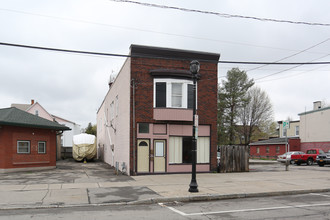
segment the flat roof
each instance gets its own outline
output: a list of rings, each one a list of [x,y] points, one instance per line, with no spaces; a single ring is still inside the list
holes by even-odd
[[[188,50],[174,49],[170,48],[156,47],[151,46],[137,45],[132,44],[130,47],[130,52],[132,57],[136,57],[155,58],[178,59],[185,60],[195,60],[207,62],[215,62],[217,63],[220,57],[220,54],[216,53],[203,52],[199,51]]]

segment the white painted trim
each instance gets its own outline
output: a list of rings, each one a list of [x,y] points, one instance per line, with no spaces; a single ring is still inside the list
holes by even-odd
[[[187,89],[188,91],[188,84],[194,85],[192,80],[177,79],[167,78],[154,78],[153,87],[153,106],[155,109],[156,105],[156,83],[159,82],[165,82],[166,84],[166,108],[172,108],[172,87],[172,83],[182,83],[182,107],[173,107],[174,108],[187,108],[188,98]],[[196,97],[196,102],[197,100],[197,95]]]

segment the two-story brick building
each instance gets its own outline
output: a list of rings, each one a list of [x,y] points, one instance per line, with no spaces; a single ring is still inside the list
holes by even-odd
[[[192,121],[193,115],[192,103],[193,99],[192,88],[193,81],[191,72],[189,70],[189,65],[192,60],[200,61],[200,67],[197,94],[197,111],[199,118],[197,149],[197,172],[209,172],[217,168],[216,160],[217,142],[217,67],[220,54],[144,46],[130,45],[130,56],[125,62],[114,82],[110,84],[110,88],[97,113],[97,132],[98,156],[111,165],[116,166],[120,170],[130,175],[152,173],[170,173],[191,172]]]

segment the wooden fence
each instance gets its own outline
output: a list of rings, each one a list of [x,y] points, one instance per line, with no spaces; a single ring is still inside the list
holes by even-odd
[[[248,172],[249,170],[249,146],[240,146],[235,145],[231,146],[220,146],[220,173],[237,172]]]

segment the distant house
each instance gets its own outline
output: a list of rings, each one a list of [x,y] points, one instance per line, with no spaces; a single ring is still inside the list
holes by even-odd
[[[192,121],[193,115],[192,103],[193,99],[192,75],[189,69],[190,61],[195,60],[200,60],[200,78],[198,82],[197,100],[199,120],[197,148],[197,172],[209,172],[217,169],[217,101],[217,70],[219,54],[135,45],[131,45],[130,52],[130,57],[126,60],[115,81],[109,85],[110,87],[97,113],[97,132],[98,156],[107,163],[130,175],[156,173],[176,173],[191,172]]]
[[[279,137],[299,137],[300,135],[300,121],[298,120],[294,121],[289,121],[289,128],[283,128],[283,125],[284,121],[278,121],[279,129]]]
[[[276,156],[283,154],[288,151],[300,151],[300,141],[299,137],[292,137],[288,138],[283,137],[279,138],[273,138],[265,140],[255,142],[250,144],[250,157],[255,158],[267,158],[274,159],[278,157]]]
[[[283,154],[288,151],[301,151],[299,134],[300,126],[300,121],[289,121],[289,128],[283,128],[284,121],[278,121],[279,129],[279,138],[272,138],[251,143],[250,146],[250,156],[253,158],[271,158],[275,159],[279,155]]]
[[[39,103],[34,101],[35,100],[31,100],[31,104],[12,104],[11,107],[15,107],[22,110],[51,121],[55,121],[70,128],[72,130],[66,131],[61,135],[59,137],[57,155],[57,159],[59,159],[63,157],[72,157],[73,136],[81,133],[81,130],[80,125],[68,120],[62,118],[51,114],[42,107]]]
[[[56,136],[62,132],[71,129],[65,126],[28,113],[14,107],[9,108],[0,109],[0,172],[5,172],[20,171],[40,169],[48,169],[56,167]]]
[[[330,150],[330,107],[322,107],[320,101],[312,103],[314,104],[313,110],[303,112],[299,114],[300,118],[300,125],[301,151],[305,151],[310,148],[319,148],[326,152]]]

